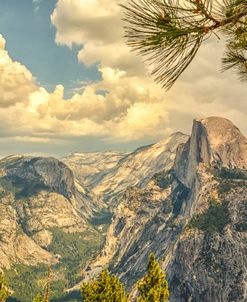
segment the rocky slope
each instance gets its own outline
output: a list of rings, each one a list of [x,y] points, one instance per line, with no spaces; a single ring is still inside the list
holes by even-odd
[[[73,171],[76,178],[80,180],[81,183],[90,188],[94,186],[94,184],[99,182],[99,181],[104,175],[106,173],[117,164],[119,160],[126,156],[129,153],[125,152],[116,152],[109,151],[105,152],[89,152],[85,153],[75,152],[69,154],[61,160]]]
[[[159,259],[168,275],[171,293],[171,302],[203,301],[227,302],[225,301],[243,302],[247,300],[247,226],[246,222],[247,214],[247,139],[229,120],[215,117],[194,121],[191,137],[179,146],[173,167],[157,174],[145,185],[141,188],[134,187],[128,188],[115,212],[112,223],[108,231],[106,242],[102,252],[85,272],[90,277],[106,266],[119,275],[126,284],[128,288],[132,288],[134,282],[143,275],[148,256],[153,251]]]
[[[22,283],[17,280],[22,279],[23,284],[31,284],[29,279],[33,278],[33,287],[37,279],[42,278],[45,273],[44,265],[57,265],[52,269],[60,275],[59,282],[69,283],[73,279],[77,278],[81,265],[101,246],[102,233],[90,223],[91,218],[100,210],[98,201],[94,202],[90,195],[73,176],[73,172],[63,163],[53,158],[18,156],[11,156],[0,160],[0,268],[5,270],[12,284],[17,277],[16,287],[13,289],[20,294],[22,288],[18,288]],[[69,271],[74,271],[74,276],[68,275]],[[22,301],[26,301],[25,297],[18,296]]]
[[[145,186],[153,175],[165,169],[167,170],[171,168],[173,164],[177,147],[182,143],[186,142],[188,136],[182,133],[178,132],[172,135],[167,139],[153,145],[142,147],[129,154],[121,153],[104,153],[101,155],[98,153],[80,154],[82,155],[75,154],[67,157],[63,160],[73,169],[80,179],[84,178],[85,183],[87,184],[94,194],[105,201],[109,205],[117,205],[119,199],[128,186],[136,186],[141,187]],[[95,170],[97,171],[90,176],[86,176],[80,172],[81,164],[90,166],[91,172]]]

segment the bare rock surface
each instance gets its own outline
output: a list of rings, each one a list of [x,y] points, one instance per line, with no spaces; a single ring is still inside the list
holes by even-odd
[[[104,267],[108,267],[122,279],[130,290],[135,281],[143,276],[149,254],[154,251],[167,273],[171,293],[170,302],[185,302],[189,301],[200,302],[243,302],[247,300],[247,167],[247,139],[229,120],[215,117],[194,121],[191,137],[178,147],[174,164],[171,170],[160,172],[141,188],[134,187],[128,188],[114,214],[112,222],[109,228],[105,244],[102,252],[87,268],[85,277],[90,278]]]

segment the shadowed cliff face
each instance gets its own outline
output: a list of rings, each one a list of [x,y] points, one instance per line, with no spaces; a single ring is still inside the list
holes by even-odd
[[[74,176],[72,172],[66,165],[54,158],[29,157],[21,157],[17,158],[13,157],[9,157],[4,168],[6,175],[4,180],[11,182],[13,186],[17,187],[22,188],[22,195],[31,195],[36,193],[40,190],[45,189],[58,193],[69,199],[75,192]]]
[[[221,118],[214,117],[206,119],[194,121],[192,132],[190,139],[178,147],[173,169],[156,174],[142,189],[134,187],[128,188],[115,212],[102,253],[98,256],[88,269],[89,277],[98,272],[100,267],[109,266],[112,271],[120,276],[130,289],[134,282],[144,274],[148,256],[153,251],[159,259],[168,275],[171,292],[171,302],[203,301],[207,302],[246,301],[247,297],[246,279],[247,263],[246,255],[247,243],[247,226],[246,222],[247,214],[247,140],[231,122]]]
[[[60,258],[55,255],[60,252],[54,250],[54,240],[66,250],[68,242],[66,242],[68,234],[81,240],[85,237],[85,243],[93,233],[96,243],[100,235],[93,228],[87,220],[96,212],[101,208],[85,188],[74,179],[73,173],[65,164],[54,158],[50,158],[19,156],[10,156],[0,161],[0,268],[11,268],[14,264],[37,265],[50,263],[54,264],[59,262]],[[60,232],[60,238],[56,238],[58,232]]]

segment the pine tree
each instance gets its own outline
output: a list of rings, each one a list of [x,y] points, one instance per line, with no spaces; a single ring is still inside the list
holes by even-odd
[[[49,302],[50,292],[51,275],[51,268],[49,265],[48,267],[47,279],[46,283],[44,297],[42,297],[41,293],[39,293],[34,297],[33,302]]]
[[[10,291],[4,278],[4,276],[2,272],[0,272],[0,302],[5,302],[10,295]]]
[[[44,302],[43,298],[42,298],[40,293],[39,292],[33,300],[33,302]]]
[[[104,270],[99,276],[96,280],[93,280],[87,283],[84,283],[81,288],[81,292],[83,300],[83,302],[128,302],[129,300],[128,296],[125,292],[124,287],[120,280],[114,275],[110,275],[108,271],[109,270]]]
[[[161,269],[158,262],[155,258],[154,254],[152,253],[149,257],[149,261],[147,267],[147,273],[141,281],[137,284],[139,295],[137,301],[140,302],[168,302],[169,296],[169,294],[168,283],[166,279],[165,274]]]
[[[221,35],[225,35],[227,39],[225,56],[222,60],[223,64],[223,70],[232,68],[238,71],[241,80],[247,80],[247,0],[185,0],[181,1],[177,0],[130,0],[127,4],[122,6],[125,12],[126,32],[127,43],[133,50],[146,57],[148,61],[152,64],[156,82],[161,83],[165,88],[169,89],[188,66],[194,58],[203,42],[211,35],[219,39]]]

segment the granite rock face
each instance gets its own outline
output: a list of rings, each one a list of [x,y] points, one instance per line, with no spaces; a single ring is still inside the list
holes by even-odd
[[[94,187],[103,177],[109,170],[116,166],[118,162],[128,154],[128,152],[121,152],[108,151],[104,152],[89,152],[85,153],[75,152],[69,154],[61,160],[73,171],[75,176],[79,181],[90,189]]]
[[[232,124],[232,122],[226,119],[217,117],[211,117],[206,119],[199,119],[194,121],[193,125],[192,134],[189,140],[184,145],[180,145],[177,155],[174,169],[177,175],[183,183],[187,184],[187,186],[191,186],[196,176],[197,168],[200,163],[210,166],[216,164],[230,169],[234,169],[236,168],[246,170],[247,168],[247,140],[237,127]]]
[[[74,177],[72,172],[66,165],[54,158],[30,157],[11,157],[11,156],[6,159],[6,164],[4,169],[6,174],[5,178],[12,182],[13,186],[21,186],[25,185],[27,191],[28,189],[32,192],[37,189],[46,188],[64,196],[66,198],[71,198],[75,191]]]
[[[103,201],[109,206],[114,208],[117,204],[127,187],[132,186],[142,187],[146,185],[153,175],[165,169],[168,170],[172,167],[176,153],[177,147],[188,140],[188,136],[180,132],[176,132],[167,139],[161,141],[153,145],[141,147],[131,153],[123,152],[111,152],[77,153],[73,153],[62,159],[73,171],[78,179],[80,179],[93,194]]]
[[[145,185],[141,188],[134,187],[128,188],[115,212],[102,253],[87,268],[87,273],[90,277],[108,265],[112,271],[120,276],[130,290],[134,282],[144,274],[148,256],[152,251],[156,254],[167,274],[169,281],[171,294],[170,302],[202,301],[209,302],[243,302],[247,300],[247,154],[247,138],[229,121],[221,118],[214,117],[194,121],[191,137],[178,147],[173,167],[157,174]]]
[[[10,156],[0,161],[0,268],[10,268],[15,264],[37,265],[42,263],[45,264],[58,262],[57,255],[53,253],[49,247],[53,238],[53,230],[58,229],[66,233],[81,233],[92,228],[88,222],[88,218],[96,209],[90,195],[87,194],[80,184],[75,181],[72,171],[63,163],[53,158],[49,158],[18,156]]]

